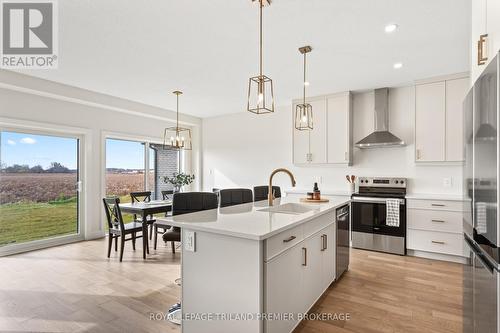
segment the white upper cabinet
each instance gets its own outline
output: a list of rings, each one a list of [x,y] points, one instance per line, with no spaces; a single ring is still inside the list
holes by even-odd
[[[343,164],[350,165],[352,158],[352,109],[351,94],[348,92],[311,98],[306,101],[312,105],[313,113],[313,130],[297,130],[292,122],[293,130],[293,160],[294,164],[302,165],[315,164]],[[295,106],[303,101],[299,100],[294,100],[292,111],[292,119],[295,120]]]
[[[352,157],[352,128],[351,95],[349,92],[331,96],[327,99],[328,119],[327,125],[328,129],[327,149],[328,163],[335,164],[350,164]]]
[[[326,125],[327,119],[326,102],[323,98],[318,100],[312,100],[307,102],[312,105],[313,113],[313,130],[309,131],[310,133],[310,162],[316,164],[322,164],[326,163],[327,159],[326,139],[327,131],[327,127]]]
[[[469,79],[466,78],[446,81],[446,161],[463,161],[464,159],[463,124],[463,102],[469,88]]]
[[[460,162],[464,160],[463,151],[463,102],[467,93],[469,82],[469,77],[459,76],[434,82],[417,84],[415,90],[415,158],[416,162]]]
[[[437,82],[428,84],[416,85],[416,93],[415,142],[416,145],[416,160],[420,162],[432,162],[445,160],[445,82]]]
[[[486,43],[483,56],[488,59],[484,63],[488,63],[500,49],[500,0],[473,0],[471,7],[472,14],[471,27],[471,68],[472,82],[474,82],[486,66],[478,64],[478,42],[481,35],[487,34]]]

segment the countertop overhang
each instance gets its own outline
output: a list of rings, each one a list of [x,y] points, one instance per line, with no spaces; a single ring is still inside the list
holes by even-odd
[[[292,214],[261,211],[261,210],[269,207],[267,201],[261,201],[215,209],[180,215],[168,217],[158,218],[156,220],[168,225],[187,229],[195,231],[200,231],[254,240],[261,241],[327,213],[332,212],[336,209],[350,202],[350,198],[334,198],[326,203],[304,203],[296,198],[285,198],[287,197],[274,200],[274,206],[282,205],[288,203],[299,203],[312,208],[312,211],[299,214]]]

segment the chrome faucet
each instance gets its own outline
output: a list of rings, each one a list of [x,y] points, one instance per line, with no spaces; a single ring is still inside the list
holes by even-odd
[[[290,176],[293,188],[294,186],[295,188],[296,183],[295,179],[292,173],[288,170],[284,168],[280,168],[275,170],[271,173],[269,180],[268,195],[268,202],[269,206],[273,206],[273,200],[275,199],[274,194],[272,188],[273,187],[272,182],[274,175],[280,172],[282,172],[286,173]]]

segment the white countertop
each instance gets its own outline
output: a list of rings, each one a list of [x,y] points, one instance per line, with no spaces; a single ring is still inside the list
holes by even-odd
[[[347,191],[338,190],[324,189],[320,189],[321,191],[321,195],[328,196],[351,196],[351,193]],[[312,192],[312,189],[294,188],[286,188],[285,190],[284,188],[284,193],[291,194],[307,194],[308,192]]]
[[[421,193],[409,193],[407,194],[406,195],[406,199],[428,200],[434,200],[455,201],[463,201],[468,200],[468,199],[461,195],[455,194],[451,194]]]
[[[314,208],[314,210],[300,214],[275,213],[259,211],[268,207],[267,201],[261,201],[193,213],[161,218],[157,218],[157,220],[176,227],[185,228],[190,230],[207,232],[226,235],[254,240],[263,240],[291,228],[306,222],[320,215],[333,211],[337,208],[349,202],[351,198],[336,198],[332,199],[327,203],[302,203],[296,198],[285,198],[275,200],[274,206],[287,203],[300,203]]]

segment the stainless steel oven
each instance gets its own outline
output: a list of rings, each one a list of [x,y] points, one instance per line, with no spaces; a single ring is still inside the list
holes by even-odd
[[[371,178],[361,177],[359,184],[359,192],[352,195],[352,247],[404,255],[406,254],[406,202],[405,198],[406,190],[406,179],[402,178]],[[398,224],[388,223],[388,218],[387,203],[389,200],[393,202],[397,202],[398,216]]]

